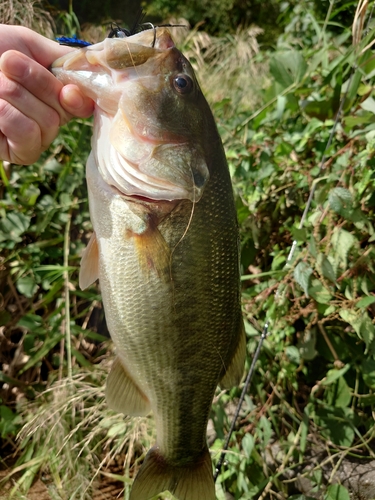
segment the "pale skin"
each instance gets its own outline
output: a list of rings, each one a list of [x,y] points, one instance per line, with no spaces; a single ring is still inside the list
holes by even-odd
[[[21,26],[0,25],[0,159],[18,164],[32,164],[38,159],[40,155],[50,144],[58,134],[60,126],[66,123],[73,117],[89,117],[93,111],[93,102],[82,94],[76,85],[69,85],[63,86],[52,74],[48,69],[54,60],[74,49],[59,44]]]

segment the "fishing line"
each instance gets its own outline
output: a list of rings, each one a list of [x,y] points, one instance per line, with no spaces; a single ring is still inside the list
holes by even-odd
[[[220,456],[215,468],[214,479],[215,483],[221,471],[229,445],[230,440],[235,428],[236,423],[240,413],[245,396],[252,380],[255,369],[255,365],[259,357],[263,343],[268,334],[269,323],[267,319],[259,341],[248,373],[245,382],[228,434]],[[341,116],[344,105],[350,89],[354,74],[358,68],[357,64],[352,64],[345,91],[341,98],[339,107],[325,148],[323,154],[318,171],[313,182],[306,205],[301,218],[299,229],[302,229],[308,213],[310,209],[317,184],[317,180],[324,169],[329,149],[332,143],[337,127],[341,120]],[[357,14],[363,7],[367,9],[367,0],[363,0],[358,3],[356,15],[353,22],[353,46],[357,33],[355,33],[355,22]],[[293,240],[291,248],[287,258],[286,268],[293,258],[297,245],[297,240]],[[374,10],[375,6],[375,2],[373,2],[372,7],[364,34],[367,34]],[[359,36],[357,36],[358,43],[362,38],[360,32],[363,26],[363,22],[359,29]]]
[[[173,255],[177,247],[178,247],[185,237],[191,225],[195,209],[196,200],[195,199],[195,189],[193,192],[193,196],[192,207],[190,213],[189,219],[187,223],[187,225],[182,235],[179,240],[174,247],[171,252],[170,259],[170,276],[171,282],[173,282],[172,269],[172,261]],[[192,174],[192,179],[194,183],[194,181],[193,172]]]

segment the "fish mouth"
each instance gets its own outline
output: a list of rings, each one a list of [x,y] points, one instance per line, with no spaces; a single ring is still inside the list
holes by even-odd
[[[177,132],[167,123],[171,112],[178,111],[178,106],[168,105],[168,92],[176,94],[173,84],[174,75],[180,74],[182,65],[188,62],[176,48],[168,30],[164,28],[157,28],[138,33],[126,38],[107,38],[102,42],[69,53],[54,62],[51,69],[57,78],[65,84],[70,83],[78,85],[84,94],[92,98],[96,104],[94,134],[92,145],[99,171],[105,181],[119,190],[125,195],[147,200],[165,200],[188,199],[193,202],[199,201],[210,175],[201,147],[183,135],[184,131]]]
[[[68,53],[54,61],[50,68],[57,77],[63,69],[63,71],[103,73],[103,70],[109,74],[114,70],[117,71],[135,69],[145,64],[146,62],[167,50],[175,47],[174,43],[167,28],[154,28],[156,29],[146,30],[126,38],[107,38],[103,41]]]

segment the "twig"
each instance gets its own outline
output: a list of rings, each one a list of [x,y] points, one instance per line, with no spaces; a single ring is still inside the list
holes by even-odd
[[[334,357],[335,363],[342,363],[339,358],[333,346],[328,337],[324,327],[322,323],[319,321],[318,320],[317,324],[320,331],[323,336],[328,347],[331,352],[332,356]]]
[[[285,456],[282,463],[278,469],[277,472],[278,477],[285,469],[289,460],[297,445],[299,441],[302,431],[303,422],[301,422],[291,447],[289,448],[288,452]],[[264,500],[266,496],[270,491],[273,483],[273,479],[270,479],[262,493],[260,497],[259,496],[259,500]]]
[[[23,306],[16,289],[10,276],[11,275],[8,275],[7,280],[8,285],[17,303],[17,305],[23,316],[25,313]]]
[[[72,369],[71,346],[71,341],[70,318],[70,299],[69,278],[68,263],[69,259],[70,237],[70,230],[72,214],[71,209],[68,214],[68,218],[66,223],[64,237],[64,254],[63,265],[65,269],[63,273],[64,281],[65,314],[65,337],[67,356],[67,365],[68,379],[71,380],[72,378]]]

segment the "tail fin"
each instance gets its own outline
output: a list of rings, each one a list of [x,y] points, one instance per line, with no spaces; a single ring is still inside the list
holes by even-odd
[[[159,448],[155,446],[149,451],[141,468],[134,482],[130,496],[130,500],[148,500],[160,493],[167,490],[173,494],[179,500],[216,500],[215,489],[213,478],[211,459],[207,448],[200,457],[194,464],[186,466],[177,466],[168,464],[164,458],[159,452]]]

